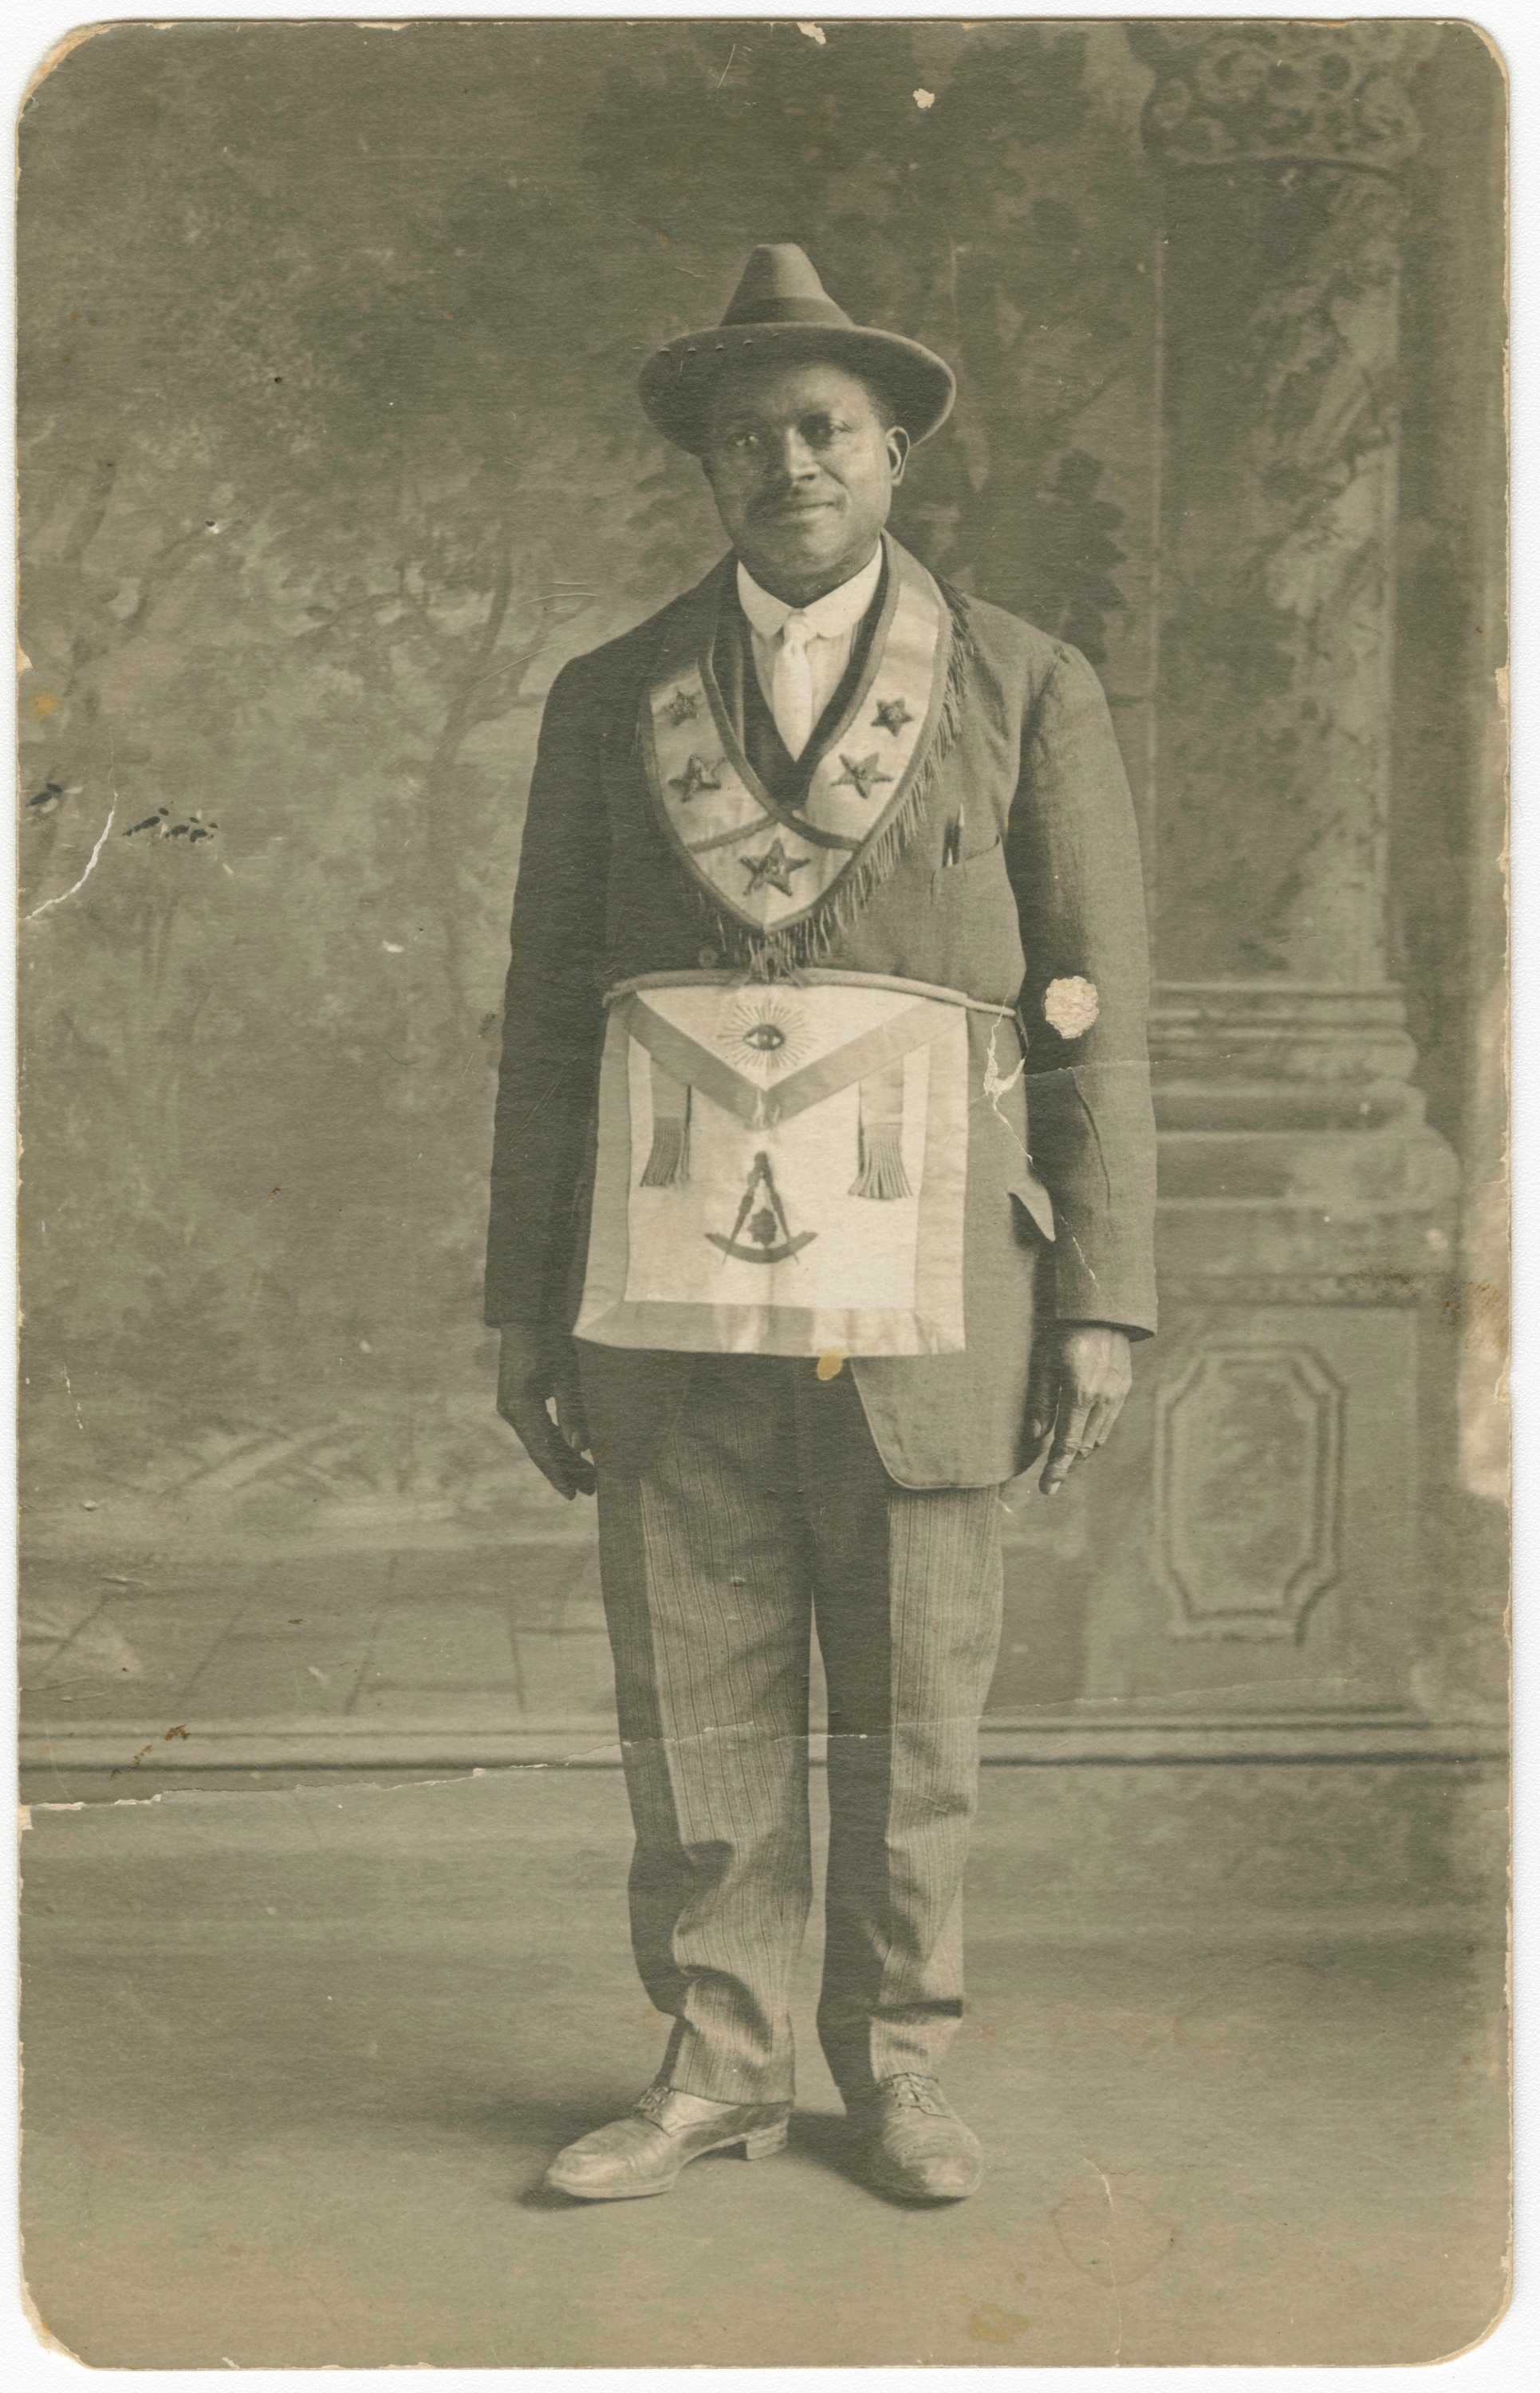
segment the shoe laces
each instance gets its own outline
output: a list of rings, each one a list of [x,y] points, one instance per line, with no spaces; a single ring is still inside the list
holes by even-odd
[[[950,2116],[950,2108],[937,2080],[932,2075],[917,2073],[898,2073],[879,2082],[870,2099],[875,2102],[886,2099],[895,2104],[914,2108],[934,2116]]]

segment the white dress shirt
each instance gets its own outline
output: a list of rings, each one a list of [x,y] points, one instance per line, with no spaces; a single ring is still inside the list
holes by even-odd
[[[881,543],[868,565],[850,580],[798,610],[762,588],[740,561],[737,567],[737,591],[750,628],[757,679],[785,746],[793,758],[799,757],[848,667],[857,630],[874,596],[882,570]]]

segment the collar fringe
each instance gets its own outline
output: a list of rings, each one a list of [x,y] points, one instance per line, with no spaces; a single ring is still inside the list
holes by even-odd
[[[955,745],[961,725],[974,647],[966,595],[934,574],[950,617],[950,650],[942,704],[934,736],[901,806],[879,837],[865,848],[858,862],[810,915],[785,931],[760,937],[716,908],[700,883],[681,865],[678,875],[698,919],[711,930],[727,962],[755,982],[799,982],[803,968],[819,962],[855,922],[913,843],[938,771]]]

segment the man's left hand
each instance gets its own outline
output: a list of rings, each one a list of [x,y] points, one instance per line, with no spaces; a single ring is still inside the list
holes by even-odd
[[[1035,1342],[1029,1391],[1030,1431],[1036,1457],[1051,1432],[1051,1445],[1038,1485],[1046,1495],[1056,1494],[1075,1466],[1100,1448],[1110,1435],[1132,1384],[1129,1338],[1122,1329],[1101,1324],[1062,1324],[1046,1327]]]

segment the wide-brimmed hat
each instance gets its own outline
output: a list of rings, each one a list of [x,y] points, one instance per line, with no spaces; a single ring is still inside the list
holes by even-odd
[[[912,441],[924,440],[944,423],[955,400],[955,376],[944,360],[913,339],[857,323],[829,295],[804,250],[792,242],[756,245],[720,326],[672,340],[648,360],[638,380],[642,402],[651,421],[668,439],[697,453],[704,447],[711,399],[725,371],[751,362],[782,363],[811,358],[825,358],[871,380],[886,395]]]

